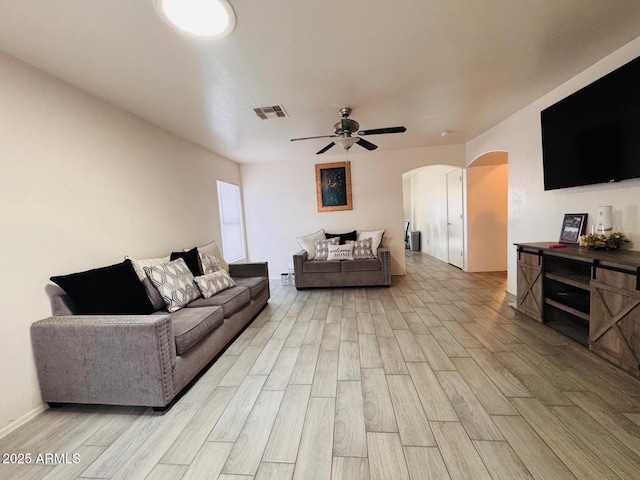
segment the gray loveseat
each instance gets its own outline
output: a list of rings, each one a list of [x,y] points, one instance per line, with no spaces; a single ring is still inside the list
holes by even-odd
[[[201,298],[172,313],[160,311],[149,315],[74,315],[74,305],[66,292],[56,285],[47,286],[52,304],[52,316],[32,324],[31,335],[42,399],[50,405],[69,403],[148,406],[159,408],[166,407],[228,344],[259,312],[266,304],[270,296],[267,263],[229,264],[229,273],[237,285],[222,291],[207,299]]]
[[[297,289],[316,287],[344,287],[367,286],[391,286],[391,260],[390,251],[386,248],[380,246],[377,250],[377,258],[349,260],[307,260],[308,253],[303,249],[293,255],[295,285]]]

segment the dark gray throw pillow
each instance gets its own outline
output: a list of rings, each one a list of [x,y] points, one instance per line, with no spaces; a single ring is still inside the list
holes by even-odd
[[[203,275],[200,265],[200,260],[198,250],[196,246],[190,250],[185,252],[184,251],[172,252],[170,256],[171,261],[182,258],[193,275],[194,277]]]
[[[149,314],[156,311],[134,269],[131,260],[127,259],[122,263],[71,274],[51,277],[50,280],[58,285],[69,295],[76,306],[79,314],[95,314],[99,315],[114,314]]]
[[[348,241],[355,241],[357,238],[357,231],[355,230],[351,232],[337,234],[325,233],[326,238],[328,239],[332,238],[339,237],[339,241],[341,245],[343,245]]]

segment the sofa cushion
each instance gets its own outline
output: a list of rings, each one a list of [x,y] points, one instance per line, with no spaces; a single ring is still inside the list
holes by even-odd
[[[177,355],[181,355],[186,352],[206,335],[223,324],[224,318],[222,309],[218,307],[208,307],[204,308],[197,308],[182,309],[173,313],[171,319],[173,326]]]
[[[315,243],[315,255],[314,260],[328,260],[329,245],[339,245],[339,237],[335,237],[330,239],[317,241]]]
[[[341,262],[341,271],[344,272],[374,271],[379,271],[381,268],[381,264],[380,260],[373,258],[375,259],[364,259],[349,261],[345,261]]]
[[[340,272],[340,261],[317,261],[307,261],[303,263],[303,273],[335,273]]]
[[[320,230],[312,234],[296,238],[299,245],[307,252],[307,256],[308,260],[313,260],[315,256],[315,242],[327,239],[326,238],[324,229],[320,229]]]
[[[172,252],[170,256],[170,261],[176,260],[179,258],[183,259],[194,277],[202,275],[202,270],[200,264],[200,260],[197,248],[194,248],[188,251],[179,252]]]
[[[127,259],[122,263],[71,274],[51,277],[50,280],[60,286],[69,296],[77,308],[77,314],[152,314],[155,310],[146,292],[135,271],[131,260]]]
[[[194,279],[205,299],[209,298],[218,293],[231,287],[236,286],[236,283],[225,270],[221,269],[215,272],[196,277]]]
[[[236,286],[223,291],[207,299],[200,298],[192,302],[187,306],[191,308],[207,306],[219,306],[222,308],[225,318],[228,317],[242,308],[251,301],[250,290],[246,287]]]
[[[178,259],[165,264],[148,267],[144,267],[146,274],[162,296],[169,312],[174,312],[201,296],[200,291],[194,282],[194,278],[191,272],[182,258]]]
[[[339,238],[339,242],[340,244],[344,244],[348,241],[353,241],[357,240],[357,234],[356,230],[350,232],[337,234],[327,233],[325,233],[327,239],[337,237]]]
[[[268,288],[269,282],[268,278],[260,276],[261,277],[232,277],[235,281],[237,286],[241,286],[249,288],[251,298],[254,299],[258,297],[262,292]]]

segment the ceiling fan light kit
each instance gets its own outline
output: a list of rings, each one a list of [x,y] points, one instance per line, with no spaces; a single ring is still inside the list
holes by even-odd
[[[348,137],[341,137],[334,140],[334,143],[340,146],[346,150],[347,150],[353,146],[358,140],[358,138],[356,137],[346,136]]]
[[[221,38],[229,35],[235,27],[235,14],[227,0],[155,0],[156,9],[161,15],[166,20],[172,25],[184,32],[200,37],[213,38]]]
[[[315,154],[320,154],[324,153],[335,145],[340,145],[343,149],[348,150],[355,144],[356,144],[370,151],[374,150],[379,147],[361,137],[363,136],[396,133],[402,133],[406,131],[406,127],[402,126],[380,128],[365,130],[359,130],[359,123],[349,117],[352,111],[351,107],[344,107],[339,110],[342,119],[333,125],[334,135],[325,135],[309,137],[304,137],[291,139],[291,141],[305,140],[321,138],[337,138]]]

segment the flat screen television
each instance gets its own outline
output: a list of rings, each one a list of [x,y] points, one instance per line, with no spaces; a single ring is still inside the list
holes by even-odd
[[[601,183],[613,182],[640,177],[640,61],[639,57],[553,105],[541,111],[544,189],[549,190]]]

